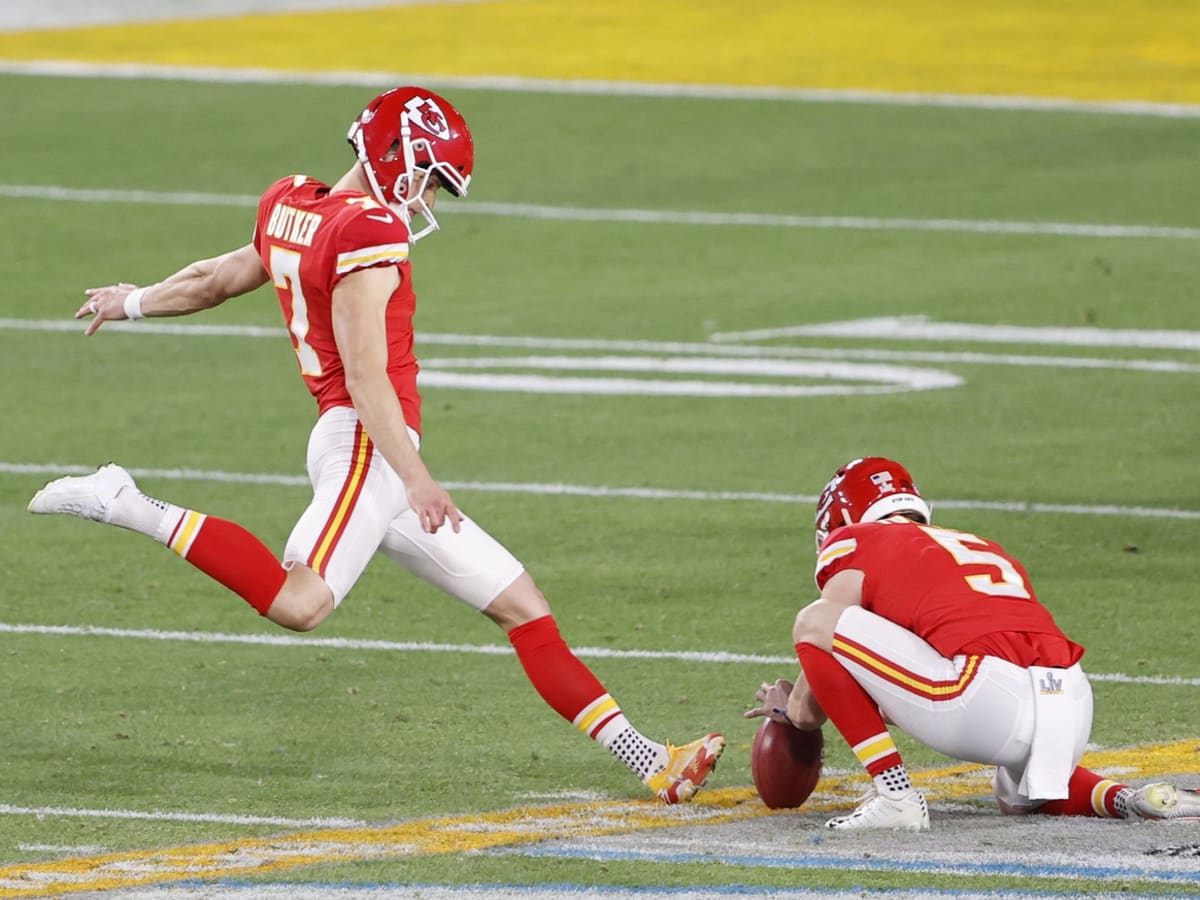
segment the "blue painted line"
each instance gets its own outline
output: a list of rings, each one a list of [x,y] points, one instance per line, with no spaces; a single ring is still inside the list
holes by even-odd
[[[711,853],[665,853],[651,851],[540,847],[528,847],[518,849],[493,851],[501,855],[521,855],[534,857],[590,859],[602,861],[644,861],[674,863],[718,862],[723,864],[759,867],[805,869],[842,869],[943,874],[984,875],[1007,875],[1029,877],[1096,879],[1119,877],[1184,884],[1200,884],[1200,871],[1169,871],[1141,869],[1130,867],[1047,865],[1028,862],[1008,863],[999,862],[983,863],[958,862],[946,863],[919,861],[864,859],[860,857],[808,856],[776,857]]]

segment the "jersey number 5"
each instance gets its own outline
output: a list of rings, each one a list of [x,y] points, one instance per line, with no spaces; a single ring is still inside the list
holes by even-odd
[[[293,338],[294,347],[302,374],[316,377],[323,373],[317,353],[306,341],[309,328],[308,310],[300,279],[301,254],[296,251],[272,245],[269,256],[270,270],[276,289],[289,291],[291,298],[291,310],[288,319],[288,326]]]
[[[987,595],[1031,599],[1032,595],[1021,575],[1009,559],[993,551],[971,548],[969,544],[987,544],[983,540],[970,533],[952,531],[932,526],[920,525],[921,529],[951,554],[960,567],[969,565],[994,567],[999,571],[999,580],[989,574],[979,574],[964,576],[966,583],[975,591]]]

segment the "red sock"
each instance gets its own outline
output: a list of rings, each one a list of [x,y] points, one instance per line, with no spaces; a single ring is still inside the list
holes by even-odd
[[[606,696],[605,688],[590,670],[574,655],[561,636],[553,616],[547,615],[516,627],[509,632],[508,636],[531,683],[545,702],[566,720],[574,722],[579,713],[599,698]]]
[[[244,528],[230,521],[186,510],[167,540],[167,546],[196,567],[240,596],[262,615],[266,614],[286,578],[286,571],[272,552],[256,537]]]
[[[1074,771],[1069,781],[1069,794],[1067,798],[1048,801],[1036,809],[1037,813],[1052,815],[1125,818],[1124,814],[1118,811],[1116,804],[1116,797],[1119,791],[1127,786],[1122,783],[1116,782],[1080,766]]]
[[[903,765],[900,755],[889,733],[876,704],[864,690],[831,654],[810,643],[803,642],[796,645],[796,651],[809,687],[817,701],[869,773],[875,777],[891,767]]]

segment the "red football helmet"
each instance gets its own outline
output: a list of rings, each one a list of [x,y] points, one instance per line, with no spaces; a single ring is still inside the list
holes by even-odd
[[[899,462],[879,457],[869,457],[854,460],[840,467],[825,487],[818,500],[816,515],[816,543],[818,551],[831,531],[844,525],[875,521],[900,513],[918,513],[926,523],[931,523],[931,507],[921,496],[909,472]]]
[[[474,164],[474,143],[467,123],[457,109],[441,96],[420,87],[407,86],[392,89],[373,99],[351,125],[347,137],[364,169],[375,197],[409,221],[415,213],[425,220],[426,226],[412,235],[414,241],[439,228],[437,220],[422,198],[422,190],[431,172],[437,172],[447,190],[456,197],[466,196]],[[408,200],[413,184],[418,186],[415,200]]]

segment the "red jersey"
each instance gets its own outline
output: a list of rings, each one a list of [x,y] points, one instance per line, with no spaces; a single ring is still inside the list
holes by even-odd
[[[970,534],[898,519],[844,526],[831,533],[819,551],[815,575],[817,586],[822,588],[835,573],[845,570],[863,571],[862,607],[920,636],[945,657],[973,653],[996,656],[1026,667],[1033,665],[1068,667],[1079,660],[1085,650],[1065,637],[1046,608],[1036,598],[1025,569],[996,543]]]
[[[399,399],[406,423],[420,433],[420,397],[417,387],[418,366],[413,350],[413,320],[415,304],[409,259],[410,232],[406,222],[366,194],[352,191],[332,192],[330,186],[298,174],[277,180],[260,198],[253,241],[263,264],[272,278],[304,381],[318,403],[319,413],[338,406],[354,406],[345,384],[344,367],[335,341],[332,322],[332,294],[339,281],[351,272],[375,266],[396,266],[401,279],[387,306],[388,375]]]

